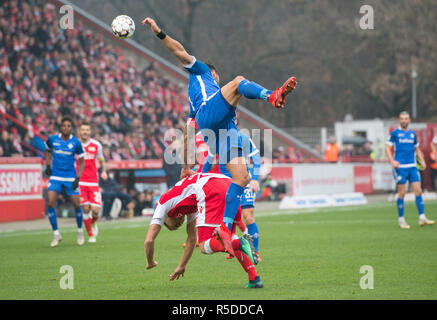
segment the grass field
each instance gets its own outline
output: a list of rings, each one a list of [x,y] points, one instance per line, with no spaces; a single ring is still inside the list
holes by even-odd
[[[98,243],[76,246],[76,233],[74,228],[62,228],[63,240],[57,248],[48,247],[53,235],[50,230],[19,231],[0,233],[0,299],[252,299],[437,299],[437,225],[422,227],[417,226],[417,214],[414,204],[408,203],[406,207],[406,219],[411,226],[411,230],[402,230],[397,227],[395,204],[384,203],[365,206],[307,211],[296,214],[286,211],[257,212],[257,221],[261,232],[260,247],[263,261],[256,267],[264,283],[264,289],[244,289],[248,278],[236,260],[225,260],[225,254],[203,255],[196,248],[183,279],[171,282],[167,278],[177,265],[182,253],[181,243],[185,240],[185,228],[174,232],[163,230],[157,239],[156,248],[157,269],[146,270],[143,244],[149,221],[125,221],[114,223],[101,223]],[[60,267],[69,264],[74,270],[74,290],[60,290]],[[360,268],[364,265],[371,265],[374,271],[374,290],[364,290],[360,288]],[[437,202],[426,202],[427,216],[435,220],[437,216]]]

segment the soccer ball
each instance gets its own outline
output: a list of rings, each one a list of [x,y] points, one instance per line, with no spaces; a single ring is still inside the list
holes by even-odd
[[[113,34],[117,37],[121,39],[125,39],[129,38],[134,34],[135,28],[135,24],[131,17],[130,17],[126,15],[120,15],[115,18],[112,22],[111,26]]]

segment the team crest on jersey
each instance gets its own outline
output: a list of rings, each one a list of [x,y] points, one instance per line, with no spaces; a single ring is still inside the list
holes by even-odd
[[[412,132],[410,135],[411,138],[414,138],[414,134]]]
[[[72,149],[73,148],[73,144],[69,143],[68,146],[69,149]]]

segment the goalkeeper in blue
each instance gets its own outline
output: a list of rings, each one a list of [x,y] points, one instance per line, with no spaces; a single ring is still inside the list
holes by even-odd
[[[202,134],[204,140],[210,149],[219,156],[219,163],[225,164],[232,177],[232,181],[227,191],[223,220],[222,224],[214,230],[214,234],[228,252],[232,252],[231,235],[230,231],[245,188],[249,182],[249,175],[247,171],[245,159],[242,155],[241,139],[234,121],[235,114],[239,100],[243,97],[250,99],[258,99],[268,102],[275,108],[283,108],[288,95],[296,86],[296,77],[289,77],[282,86],[274,91],[266,89],[260,85],[241,76],[236,77],[222,87],[219,86],[219,75],[216,68],[212,65],[203,63],[188,53],[180,43],[163,32],[152,18],[148,17],[142,21],[143,25],[148,25],[165,46],[182,64],[189,75],[188,93],[190,104],[190,112],[184,134],[184,161],[181,173],[181,178],[195,173],[191,169],[195,161],[189,159],[187,141],[194,142],[194,133],[189,137],[189,127],[197,125]]]
[[[399,227],[403,229],[410,229],[410,227],[406,222],[404,216],[404,199],[406,192],[406,183],[409,182],[415,195],[415,201],[419,216],[419,226],[431,225],[435,223],[433,220],[429,220],[425,215],[425,209],[422,194],[420,175],[417,167],[416,158],[416,153],[423,171],[426,169],[426,164],[422,153],[419,147],[419,143],[415,132],[408,129],[410,122],[410,115],[405,111],[400,113],[399,118],[400,127],[391,132],[386,141],[386,154],[390,163],[393,168],[393,174],[396,181],[397,189],[397,199],[398,221]],[[394,147],[394,156],[392,153],[392,147]]]
[[[83,218],[83,212],[80,203],[80,197],[79,180],[84,168],[84,160],[85,154],[81,142],[76,137],[72,135],[73,122],[70,117],[66,116],[61,119],[60,134],[50,136],[46,142],[45,158],[46,164],[45,173],[50,177],[47,192],[48,217],[54,234],[50,247],[56,247],[62,239],[62,237],[58,228],[56,209],[56,203],[59,195],[64,191],[71,201],[75,209],[75,214],[77,226],[77,245],[84,245],[84,238],[82,226]],[[76,174],[76,155],[78,156],[79,162],[79,167]]]
[[[259,151],[250,137],[241,131],[239,132],[241,139],[243,155],[246,161],[250,179],[249,183],[244,190],[241,199],[241,207],[244,223],[241,220],[238,225],[244,236],[249,235],[249,239],[253,247],[254,265],[261,261],[259,250],[259,230],[255,220],[254,213],[256,195],[260,189],[259,182],[259,173],[261,165],[261,159]],[[202,169],[202,173],[209,172],[213,165],[219,165],[221,174],[231,177],[231,175],[224,164],[214,164],[217,160],[217,156],[210,152],[209,153]],[[238,121],[236,117],[236,125]]]

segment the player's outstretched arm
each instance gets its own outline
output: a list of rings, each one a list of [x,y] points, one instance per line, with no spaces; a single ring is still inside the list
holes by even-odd
[[[161,226],[157,224],[151,224],[147,233],[144,245],[145,247],[145,252],[147,260],[147,262],[146,269],[150,269],[157,266],[158,264],[154,259],[154,243],[157,236],[161,229]]]
[[[185,243],[186,243],[182,257],[179,264],[175,270],[170,276],[170,281],[177,279],[181,276],[183,277],[184,275],[185,269],[188,262],[191,257],[195,247],[197,239],[197,230],[195,225],[196,221],[196,220],[190,221],[192,222],[187,223],[187,239]]]
[[[422,168],[421,170],[423,171],[426,170],[426,163],[424,157],[424,155],[422,151],[419,147],[416,147],[416,153],[419,160],[420,164]]]
[[[188,65],[193,62],[193,57],[189,54],[186,51],[182,44],[168,35],[164,35],[166,36],[162,40],[163,44],[167,47],[168,50],[172,52],[179,61],[184,65]],[[163,31],[161,29],[152,18],[148,17],[142,21],[142,25],[148,25],[153,32],[157,35]]]

